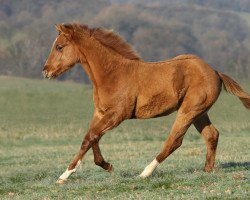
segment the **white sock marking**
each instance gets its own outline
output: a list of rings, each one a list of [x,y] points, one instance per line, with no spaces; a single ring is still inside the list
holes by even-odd
[[[81,163],[80,159],[77,163],[77,164],[74,169],[70,170],[69,171],[67,167],[66,171],[59,177],[59,180],[67,180],[67,179],[72,173],[76,172],[77,169]]]
[[[156,168],[160,163],[155,159],[144,169],[144,171],[139,175],[141,178],[145,178],[151,175]]]

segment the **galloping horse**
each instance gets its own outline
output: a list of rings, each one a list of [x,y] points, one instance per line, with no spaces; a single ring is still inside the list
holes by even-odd
[[[144,119],[167,115],[177,110],[177,115],[169,135],[164,145],[162,150],[157,156],[144,170],[139,176],[143,178],[150,176],[157,166],[167,158],[174,151],[181,146],[183,138],[188,128],[193,124],[200,133],[204,137],[207,149],[205,168],[206,173],[212,171],[214,167],[215,157],[219,134],[215,127],[212,124],[207,113],[219,96],[223,84],[225,89],[229,92],[239,97],[246,108],[250,109],[250,96],[242,90],[240,86],[228,76],[213,69],[199,57],[192,55],[181,55],[169,60],[158,62],[144,62],[121,37],[111,31],[101,28],[90,28],[86,25],[74,24],[60,24],[55,26],[59,33],[54,43],[50,54],[45,64],[43,71],[44,78],[56,78],[67,70],[71,68],[77,63],[81,63],[83,67],[93,84],[94,115],[88,131],[84,138],[79,151],[63,174],[58,178],[58,183],[63,183],[71,174],[75,172],[83,157],[91,147],[93,151],[95,164],[108,171],[112,171],[112,165],[104,160],[99,147],[99,141],[105,132],[117,126],[123,121],[127,119]]]

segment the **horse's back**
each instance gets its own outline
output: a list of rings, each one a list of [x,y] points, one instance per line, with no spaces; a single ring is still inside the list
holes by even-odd
[[[192,87],[191,88],[195,87],[199,87],[204,89],[207,88],[212,89],[216,89],[221,82],[216,70],[215,70],[201,58],[195,55],[189,54],[183,54],[185,55],[180,55],[173,58],[171,63],[176,72],[177,73],[181,73],[184,80],[186,81],[182,82],[188,87]],[[168,64],[166,62],[166,69]]]
[[[214,103],[220,93],[221,83],[216,71],[200,58],[194,55],[180,55],[172,59],[166,61],[151,63],[145,63],[141,70],[140,75],[139,87],[137,103],[137,109],[136,114],[138,118],[147,118],[168,114],[178,109],[184,99],[189,98],[202,99],[206,98],[207,104],[211,104]]]

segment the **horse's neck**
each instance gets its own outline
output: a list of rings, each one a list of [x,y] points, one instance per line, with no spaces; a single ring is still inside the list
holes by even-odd
[[[90,45],[87,50],[82,50],[83,53],[85,58],[86,58],[87,62],[81,62],[90,79],[91,79],[95,87],[105,86],[105,82],[110,82],[110,78],[114,79],[117,74],[121,71],[123,66],[126,61],[127,60],[111,52],[113,50],[110,50],[104,47],[92,45]]]

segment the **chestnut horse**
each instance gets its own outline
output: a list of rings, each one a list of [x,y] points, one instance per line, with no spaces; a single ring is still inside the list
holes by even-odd
[[[84,138],[79,151],[66,170],[59,178],[58,183],[62,183],[76,170],[87,151],[92,148],[94,156],[94,163],[108,171],[112,171],[112,165],[104,160],[99,147],[99,141],[105,132],[117,126],[123,121],[127,119],[144,119],[167,115],[177,110],[177,115],[169,135],[165,142],[162,150],[156,157],[144,170],[139,176],[144,178],[150,176],[157,166],[167,158],[174,151],[181,146],[183,138],[188,128],[193,124],[203,137],[204,137],[207,149],[205,168],[206,173],[212,171],[214,167],[215,157],[219,134],[215,127],[212,124],[207,113],[218,97],[221,91],[222,83],[227,91],[239,97],[246,108],[250,109],[250,96],[242,90],[240,86],[228,76],[214,70],[210,66],[197,56],[191,55],[181,55],[169,60],[158,62],[144,62],[121,37],[111,31],[101,28],[90,28],[86,25],[74,24],[60,24],[55,27],[59,33],[54,43],[50,54],[45,64],[43,71],[44,77],[49,78],[56,78],[64,72],[72,67],[77,63],[81,63],[84,69],[93,83],[94,112],[90,127]]]

